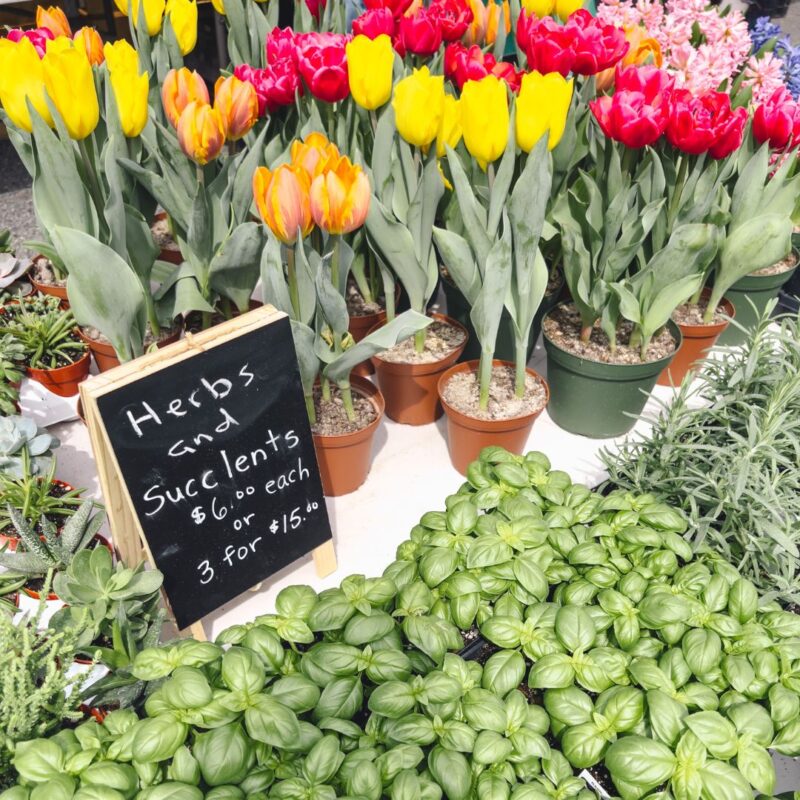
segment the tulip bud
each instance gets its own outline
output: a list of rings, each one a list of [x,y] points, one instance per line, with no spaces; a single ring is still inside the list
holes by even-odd
[[[391,96],[394,59],[394,52],[390,37],[384,34],[372,39],[358,34],[346,47],[350,91],[356,103],[367,110],[373,110],[385,104]]]
[[[99,34],[94,27],[84,26],[75,33],[74,38],[75,46],[85,54],[90,63],[94,66],[98,66],[104,62],[103,42]]]
[[[556,72],[543,75],[536,71],[523,75],[519,94],[516,100],[516,109],[515,120],[517,145],[525,152],[529,152],[543,135],[548,131],[548,149],[552,150],[559,142],[563,134],[571,101],[574,81],[566,79]]]
[[[285,244],[292,245],[297,241],[298,232],[305,238],[315,226],[311,214],[309,197],[310,179],[305,170],[297,165],[285,164],[272,171],[265,167],[257,168],[253,176],[253,192],[257,208],[261,217],[276,237]]]
[[[478,81],[469,81],[465,84],[460,101],[464,143],[472,156],[477,159],[484,170],[487,164],[496,160],[504,151],[508,140],[509,114],[506,84],[494,75],[489,75]]]
[[[410,144],[422,147],[429,145],[436,138],[440,128],[444,109],[444,76],[432,76],[427,67],[422,67],[397,83],[392,101],[398,132]]]
[[[37,6],[36,11],[36,26],[39,28],[46,28],[52,33],[54,37],[64,36],[72,39],[72,33],[71,28],[64,12],[61,8],[54,6],[47,7]]]
[[[210,100],[207,87],[201,76],[195,71],[191,71],[185,67],[178,69],[173,69],[168,72],[163,81],[161,94],[163,107],[166,115],[173,127],[177,127],[178,121],[183,111],[191,102],[196,101],[201,104],[209,104]]]
[[[168,0],[166,7],[166,13],[168,17],[182,55],[186,55],[194,49],[197,41],[198,12],[196,0]]]
[[[33,43],[27,37],[23,37],[17,42],[12,44],[0,38],[0,103],[14,125],[30,133],[32,129],[30,114],[27,104],[27,100],[49,126],[53,127],[53,120],[47,104],[44,83],[44,69],[41,60]],[[14,75],[13,81],[8,77]]]
[[[234,76],[220,78],[216,81],[214,107],[219,111],[227,140],[234,141],[240,139],[252,128],[259,118],[259,107],[257,94],[252,84],[241,80]]]
[[[225,135],[223,123],[219,112],[210,105],[193,101],[185,107],[178,121],[177,129],[178,141],[184,153],[201,166],[206,164],[218,156],[225,144]]]
[[[138,53],[124,40],[105,44],[104,51],[111,84],[114,95],[121,128],[126,137],[133,138],[140,134],[147,122],[148,116],[149,77],[147,72],[139,73]]]
[[[308,175],[310,182],[318,175],[325,171],[341,157],[337,146],[332,143],[320,132],[311,132],[304,141],[296,140],[292,142],[290,153],[292,164],[303,168]]]
[[[143,0],[144,4],[144,13],[146,30],[149,36],[154,36],[160,31],[162,26],[166,0]],[[131,19],[137,29],[139,25],[139,0],[114,0],[115,4],[122,14],[127,16],[129,11],[128,4],[130,1]]]
[[[70,137],[76,140],[83,140],[95,129],[99,120],[99,106],[91,64],[85,54],[74,46],[60,51],[50,47],[42,60],[45,87],[50,98],[62,118]]]
[[[368,212],[371,192],[369,181],[360,166],[352,164],[347,156],[343,156],[330,169],[316,177],[310,187],[310,205],[312,217],[319,227],[331,234],[343,234],[351,232],[363,224]]]
[[[103,52],[107,69],[110,73],[129,71],[138,74],[140,69],[139,57],[137,52],[125,39],[120,39],[113,42],[107,42],[103,47]]]

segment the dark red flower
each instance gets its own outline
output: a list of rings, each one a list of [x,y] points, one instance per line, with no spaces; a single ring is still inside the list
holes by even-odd
[[[636,67],[632,66],[625,69],[617,67],[614,96],[602,96],[591,102],[590,107],[605,135],[632,148],[640,148],[655,143],[664,132],[668,121],[669,103],[674,80],[664,71],[652,66]]]
[[[363,13],[353,21],[352,28],[354,35],[364,35],[371,39],[374,39],[383,34],[394,37],[396,29],[396,24],[390,9],[386,8],[376,8],[374,9],[369,9]]]
[[[485,53],[477,44],[469,47],[457,42],[446,45],[444,57],[444,69],[445,75],[460,91],[468,80],[479,80],[491,74],[505,81],[515,93],[519,91],[522,73],[517,71],[512,64],[505,62],[497,62],[491,53]]]
[[[496,63],[492,69],[491,73],[505,81],[508,86],[515,94],[519,92],[522,78],[524,72],[516,70],[513,64],[503,61]]]
[[[721,92],[713,92],[697,97],[685,89],[677,89],[672,92],[667,126],[665,132],[667,140],[675,147],[686,153],[697,155],[708,151],[713,158],[723,158],[738,148],[742,140],[744,128],[747,118],[747,112],[744,108],[732,109],[729,94]]]
[[[572,72],[584,75],[592,75],[614,66],[624,57],[630,46],[622,29],[612,25],[604,25],[586,9],[579,9],[570,16],[563,28],[571,38],[573,55]]]
[[[569,31],[566,26],[562,26],[549,16],[540,19],[533,15],[528,15],[523,11],[520,15],[517,28],[517,42],[526,55],[528,70],[536,70],[543,74],[557,71],[565,77],[573,70],[575,31]]]
[[[794,100],[786,87],[782,86],[773,92],[771,96],[756,108],[753,118],[753,135],[759,143],[769,142],[770,147],[774,149],[781,149],[800,145],[800,105]]]
[[[437,17],[429,8],[421,7],[413,15],[402,17],[399,21],[397,38],[404,53],[409,52],[423,56],[428,56],[437,52],[442,43],[442,28]]]
[[[473,20],[473,12],[466,0],[433,0],[429,7],[429,11],[438,21],[441,28],[443,42],[455,42],[463,37]]]
[[[306,33],[296,35],[295,40],[297,44],[298,68],[304,82],[313,96],[326,102],[338,102],[349,95],[349,87],[345,46],[348,38],[344,35],[328,33]]]
[[[296,68],[290,60],[284,60],[263,69],[255,69],[248,65],[240,65],[235,68],[234,75],[241,80],[249,82],[254,86],[259,104],[259,115],[263,116],[267,111],[273,112],[282,106],[292,105],[298,92],[302,95],[303,87]]]
[[[389,9],[392,15],[395,20],[399,19],[411,5],[414,0],[364,0],[365,9],[381,9],[385,8]]]
[[[316,21],[319,20],[320,16],[326,5],[326,0],[305,0],[306,6]]]

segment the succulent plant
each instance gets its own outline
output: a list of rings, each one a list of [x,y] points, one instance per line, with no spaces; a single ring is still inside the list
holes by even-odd
[[[13,254],[8,252],[0,252],[0,289],[5,289],[25,275],[32,263],[29,259],[19,258]]]
[[[0,254],[10,253],[12,248],[11,247],[11,231],[5,227],[0,230]]]
[[[24,358],[24,350],[21,344],[10,334],[0,335],[0,415],[6,416],[15,414],[17,410],[17,402],[19,398],[19,389],[18,385],[22,378],[22,372],[20,368],[20,363]]]
[[[32,419],[21,415],[0,418],[0,471],[19,478],[29,475],[44,474],[50,467],[52,459],[52,450],[59,446],[59,440],[45,430],[38,427]],[[16,350],[3,350],[6,337],[1,337],[0,342],[0,379],[3,375],[3,357],[5,352],[16,352]]]
[[[59,534],[54,523],[45,516],[41,517],[42,538],[17,509],[7,506],[8,514],[12,521],[16,533],[20,540],[20,544],[14,552],[0,552],[0,566],[30,577],[45,575],[50,570],[63,570],[67,568],[77,553],[87,548],[97,533],[104,519],[104,514],[100,513],[90,516],[95,504],[87,498],[69,519]]]

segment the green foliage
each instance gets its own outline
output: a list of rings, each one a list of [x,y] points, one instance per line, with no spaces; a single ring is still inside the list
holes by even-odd
[[[66,721],[79,719],[81,715],[76,709],[79,703],[78,690],[79,676],[68,677],[62,665],[71,663],[77,632],[71,628],[55,634],[50,630],[40,630],[41,617],[46,603],[42,600],[36,613],[13,621],[9,615],[0,613],[0,786],[9,785],[13,780],[13,771],[8,763],[12,757],[28,751],[31,762],[35,761],[41,765],[51,764],[50,758],[53,751],[61,752],[53,741],[31,744],[26,741],[45,735]],[[48,576],[41,597],[46,597],[50,581]],[[61,755],[55,761],[63,767],[65,762]]]
[[[52,449],[59,447],[59,440],[44,429],[39,428],[32,419],[22,416],[10,416],[0,418],[0,471],[17,478],[27,475],[42,474],[48,470],[52,462]],[[1,337],[0,348],[2,348],[6,337]],[[2,350],[0,350],[0,359],[2,359]]]
[[[24,350],[21,344],[14,337],[7,333],[0,333],[0,415],[8,416],[17,414],[17,404],[19,397],[19,390],[18,385],[23,377],[22,364],[24,357]]]
[[[784,318],[777,329],[770,326],[768,311],[751,340],[740,350],[730,352],[724,360],[707,361],[697,384],[687,379],[671,404],[660,412],[648,437],[631,440],[616,453],[606,452],[603,457],[612,485],[641,493],[651,493],[686,512],[692,524],[685,536],[695,550],[710,546],[757,586],[767,599],[777,598],[787,603],[800,603],[800,541],[796,523],[800,510],[800,475],[797,469],[800,402],[800,323],[797,318]]]
[[[652,495],[619,491],[603,496],[576,484],[537,453],[520,456],[489,447],[469,469],[468,480],[440,511],[425,514],[382,577],[348,576],[339,587],[317,593],[309,586],[290,586],[277,595],[275,612],[224,631],[215,643],[186,640],[140,651],[129,673],[147,686],[143,709],[112,712],[101,727],[94,721],[17,751],[14,763],[23,784],[14,793],[63,781],[67,799],[78,785],[115,797],[258,798],[332,800],[336,797],[535,800],[592,797],[578,771],[603,765],[614,783],[607,789],[625,800],[637,800],[658,789],[674,797],[752,798],[754,791],[771,795],[776,779],[769,752],[800,754],[800,661],[797,657],[798,617],[759,597],[754,586],[715,553],[694,553],[684,538],[686,517]],[[452,651],[463,648],[463,632],[478,627],[487,657],[470,661]]]
[[[12,552],[0,552],[0,566],[31,577],[41,576],[52,570],[62,570],[69,566],[76,555],[89,546],[94,539],[104,519],[104,515],[100,513],[90,516],[95,504],[88,499],[83,501],[76,511],[68,519],[61,530],[57,530],[55,524],[44,514],[40,520],[41,533],[29,524],[22,513],[11,505],[7,505],[7,511],[19,541],[17,548]],[[98,547],[105,547],[101,542]]]
[[[6,330],[22,345],[26,364],[31,367],[41,369],[51,369],[74,363],[84,355],[86,346],[75,333],[76,321],[71,311],[48,307],[42,312],[25,301],[4,320]]]

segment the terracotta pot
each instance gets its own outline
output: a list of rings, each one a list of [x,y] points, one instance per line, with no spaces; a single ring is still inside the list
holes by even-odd
[[[159,259],[179,266],[184,261],[180,250],[174,250],[166,248],[161,248],[159,255]],[[164,212],[158,212],[154,218],[154,223],[163,220],[167,219],[168,215]]]
[[[78,384],[87,378],[89,373],[91,358],[90,352],[87,350],[79,360],[66,366],[53,369],[40,369],[27,367],[27,374],[34,380],[40,383],[50,391],[59,396],[66,397],[75,396],[78,392]]]
[[[50,284],[41,283],[35,280],[32,274],[35,268],[35,265],[38,259],[46,259],[46,256],[38,255],[32,259],[34,265],[27,277],[30,281],[35,289],[42,294],[58,297],[61,301],[61,305],[62,309],[69,308],[69,304],[66,286],[62,286]]]
[[[488,446],[497,446],[502,447],[516,454],[521,454],[525,447],[534,422],[544,410],[549,400],[549,385],[535,370],[526,367],[526,373],[541,382],[545,388],[546,402],[539,410],[522,416],[501,420],[491,420],[477,419],[459,411],[445,401],[444,392],[446,385],[454,375],[467,372],[477,373],[479,368],[479,359],[454,365],[440,375],[437,388],[439,398],[447,418],[448,447],[451,461],[456,470],[465,475],[470,464],[477,459],[483,449]],[[515,363],[508,361],[496,359],[492,362],[493,366],[503,366],[515,369]]]
[[[353,390],[370,401],[377,411],[377,418],[366,427],[354,433],[339,435],[328,435],[312,434],[322,481],[323,493],[331,497],[340,496],[354,491],[364,483],[371,467],[371,454],[373,437],[381,421],[385,407],[384,398],[372,382],[364,378],[351,375],[351,386]]]
[[[81,338],[87,345],[92,354],[100,372],[104,372],[120,365],[120,363],[115,350],[110,343],[96,340],[89,337],[80,329],[77,330]],[[159,349],[180,339],[181,327],[178,325],[173,334],[159,341],[156,345]]]
[[[382,310],[376,313],[359,316],[350,316],[350,320],[348,329],[354,340],[357,342],[361,341],[372,329],[383,325],[386,321],[386,311]],[[375,368],[369,359],[355,366],[351,374],[356,376],[367,377],[375,373]]]
[[[374,356],[371,360],[376,371],[378,383],[386,401],[386,413],[389,418],[400,423],[414,425],[422,425],[432,423],[442,415],[443,410],[439,400],[437,387],[440,375],[457,361],[468,341],[468,332],[459,322],[442,314],[432,313],[431,317],[449,324],[462,330],[464,334],[464,342],[445,357],[435,362],[419,364],[407,364],[384,361],[378,356]]]
[[[682,335],[682,342],[671,361],[660,374],[657,380],[657,385],[668,386],[679,386],[687,374],[695,369],[702,362],[716,342],[721,333],[729,326],[729,320],[709,325],[678,325]],[[735,315],[735,309],[733,305],[727,298],[723,298],[717,309],[732,319]],[[707,298],[710,293],[710,289],[705,289],[702,297]]]

